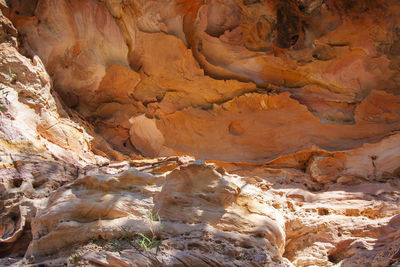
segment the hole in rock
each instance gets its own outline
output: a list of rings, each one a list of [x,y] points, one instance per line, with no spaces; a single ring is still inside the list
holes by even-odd
[[[296,44],[299,38],[299,35],[297,34],[295,35],[293,35],[290,39],[290,45],[292,46]]]
[[[329,210],[325,208],[319,208],[318,210],[318,214],[321,215],[328,215],[329,214]]]
[[[12,182],[14,187],[17,188],[18,188],[22,185],[23,179],[21,178],[14,178]]]
[[[331,262],[336,264],[336,263],[340,262],[340,258],[339,260],[335,255],[330,254],[329,256],[328,254],[328,260]]]
[[[29,223],[27,223],[24,228],[24,231],[21,237],[19,237],[16,241],[8,243],[0,243],[0,258],[7,257],[22,257],[24,256],[29,245],[32,240],[31,227]],[[16,214],[16,221],[18,217]]]

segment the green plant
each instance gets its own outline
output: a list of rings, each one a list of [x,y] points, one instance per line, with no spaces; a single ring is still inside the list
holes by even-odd
[[[158,223],[160,228],[164,228],[163,227],[160,216],[159,216],[158,212],[154,213],[152,211],[148,211],[144,213],[150,225],[149,229],[151,234],[151,236],[147,236],[147,235],[141,232],[135,232],[135,236],[133,240],[130,236],[131,235],[129,230],[122,227],[120,228],[123,230],[124,234],[121,238],[126,241],[131,245],[136,245],[141,248],[145,250],[147,252],[151,250],[152,249],[156,248],[156,253],[158,253],[161,243],[157,238],[157,236],[154,227],[154,222]]]
[[[146,215],[148,219],[150,222],[157,221],[161,226],[162,229],[162,224],[161,219],[158,213],[158,212],[153,213],[152,211],[147,211],[143,214]]]
[[[142,233],[137,233],[138,236],[135,242],[138,246],[148,251],[154,248],[156,248],[156,252],[158,252],[159,248],[160,244],[161,245],[160,241],[157,240],[152,237],[151,239]]]
[[[148,237],[142,233],[137,233],[138,236],[135,242],[139,247],[143,248],[147,251],[156,248],[156,253],[157,253],[161,244],[161,243],[157,238],[154,227],[154,222],[158,222],[160,228],[164,228],[160,217],[158,212],[153,213],[152,211],[148,211],[144,213],[150,225],[150,227],[151,237]]]
[[[12,83],[16,80],[16,76],[18,76],[14,73],[13,72],[11,69],[11,67],[9,67],[8,78],[9,82]]]
[[[123,227],[120,228],[124,231],[124,235],[121,238],[127,242],[131,245],[132,245],[131,236],[130,231],[126,229]]]

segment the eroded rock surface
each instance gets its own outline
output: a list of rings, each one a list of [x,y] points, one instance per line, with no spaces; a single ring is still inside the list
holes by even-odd
[[[236,176],[228,175],[223,169],[205,165],[185,164],[166,161],[176,169],[168,174],[153,174],[159,163],[146,172],[141,172],[134,168],[130,168],[118,174],[102,173],[83,177],[57,191],[51,196],[47,208],[40,212],[32,223],[33,241],[28,249],[27,254],[35,257],[59,251],[70,245],[87,241],[101,237],[106,240],[119,238],[127,233],[133,240],[135,232],[150,235],[150,229],[156,232],[161,244],[159,253],[153,256],[163,265],[173,266],[185,263],[192,266],[201,266],[205,264],[230,265],[275,265],[290,266],[289,262],[281,256],[285,246],[284,221],[282,215],[266,201],[267,197],[260,189],[246,183]],[[146,218],[148,210],[159,214],[161,223],[150,221]],[[130,259],[124,259],[128,264],[135,265],[135,256]]]
[[[332,183],[323,190],[312,190],[311,175],[292,168],[282,169],[260,166],[226,165],[233,175],[217,165],[200,163],[190,158],[168,158],[163,160],[123,162],[89,170],[74,181],[61,187],[52,193],[46,202],[42,202],[30,224],[32,237],[25,258],[18,264],[40,263],[53,267],[66,261],[89,266],[173,266],[332,266],[340,262],[344,266],[385,266],[398,261],[400,230],[399,212],[400,186],[398,179],[388,179],[385,184],[376,180],[367,181],[361,178]],[[156,248],[146,250],[139,245],[140,235],[146,236],[158,244]],[[18,212],[21,223],[27,216],[24,212]]]
[[[80,112],[87,119],[95,123],[95,130],[116,149],[127,155],[134,153],[152,157],[184,153],[213,160],[256,162],[263,162],[313,146],[332,151],[357,148],[366,143],[374,143],[396,132],[399,128],[399,101],[398,32],[399,4],[397,0],[362,3],[341,0],[319,1],[216,1],[107,1],[79,0],[47,1],[41,0],[28,2],[10,0],[6,12],[23,36],[23,47],[27,54],[40,56],[54,81],[55,87],[66,103]],[[160,143],[154,147],[146,145],[152,137],[144,131],[131,130],[133,118],[143,115],[155,120]]]
[[[66,0],[0,1],[0,47],[0,266],[7,266],[375,266],[396,266],[400,261],[400,169],[399,20],[400,5],[398,1],[291,0],[287,1],[217,0],[202,1],[168,0],[145,1],[137,0]]]

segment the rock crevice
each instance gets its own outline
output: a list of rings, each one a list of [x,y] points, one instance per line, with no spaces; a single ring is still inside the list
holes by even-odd
[[[80,266],[395,266],[400,260],[400,183],[400,66],[399,31],[400,5],[399,1],[291,0],[228,0],[187,1],[183,0],[39,0],[31,1],[0,1],[0,266]]]

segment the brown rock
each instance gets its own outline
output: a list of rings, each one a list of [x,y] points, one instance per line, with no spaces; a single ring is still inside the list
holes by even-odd
[[[96,120],[102,115],[96,112],[97,106],[112,102],[134,105],[138,110],[130,110],[125,117],[137,116],[141,114],[156,118],[158,127],[165,141],[161,143],[174,151],[217,160],[264,161],[314,145],[323,149],[338,150],[355,148],[366,142],[375,142],[397,129],[398,75],[396,46],[398,38],[395,30],[398,3],[374,1],[368,5],[348,4],[338,0],[329,2],[313,1],[249,1],[212,1],[203,5],[200,1],[154,1],[150,3],[107,1],[101,3],[90,1],[69,1],[71,7],[66,11],[66,5],[53,6],[53,2],[37,1],[37,5],[11,1],[9,15],[22,34],[26,35],[23,41],[27,51],[41,56],[65,102],[79,110],[87,119]],[[297,112],[289,108],[280,108],[277,117],[269,111],[250,112],[244,107],[253,101],[247,93],[256,91],[264,95],[272,88],[277,93],[288,91],[282,97],[268,96],[269,99],[295,98],[298,102]],[[126,154],[137,152],[134,147],[125,147],[126,131],[119,128],[130,129],[128,121],[119,119],[121,111],[109,114],[107,123],[95,129],[115,148]],[[232,101],[236,96],[241,100],[239,120],[258,123],[243,123],[240,127],[228,126],[235,119],[232,110],[222,104]],[[229,151],[230,156],[223,156],[212,150]],[[220,105],[229,110],[226,115],[216,109]],[[147,155],[158,155],[156,151],[149,152],[147,148],[141,152]],[[110,137],[118,132],[124,135],[122,139]],[[293,128],[302,129],[292,136]],[[225,134],[230,127],[234,134]],[[386,109],[380,103],[390,103]],[[202,130],[195,129],[194,121]],[[203,110],[208,110],[211,114],[207,116]],[[41,45],[46,41],[49,47]],[[201,122],[204,115],[207,122]]]
[[[0,14],[0,220],[0,266],[24,265],[177,266],[387,266],[399,263],[400,143],[400,55],[399,4],[398,0],[348,1],[340,0],[196,1],[178,0],[134,1],[110,0],[64,0],[0,1],[0,8],[9,20]]]

